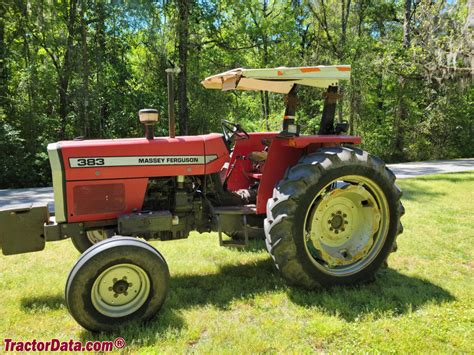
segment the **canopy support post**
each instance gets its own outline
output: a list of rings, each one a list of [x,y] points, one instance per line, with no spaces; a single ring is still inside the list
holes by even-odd
[[[284,137],[299,136],[300,126],[295,123],[295,118],[296,110],[298,102],[297,93],[298,87],[295,83],[291,89],[285,97],[284,100],[286,105],[284,117],[282,127],[282,131],[280,132],[279,137]]]
[[[335,116],[336,106],[337,100],[342,97],[338,92],[338,86],[329,86],[327,90],[324,94],[324,103],[319,132],[317,133],[320,135],[328,135],[335,134],[334,120]]]

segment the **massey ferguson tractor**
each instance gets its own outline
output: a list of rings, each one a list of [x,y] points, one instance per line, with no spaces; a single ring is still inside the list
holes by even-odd
[[[380,159],[356,147],[361,141],[361,137],[345,135],[347,123],[334,123],[339,81],[350,79],[350,65],[261,69],[236,69],[206,78],[201,82],[207,89],[268,91],[285,95],[285,112],[281,132],[248,133],[239,123],[222,121],[223,134],[210,134],[195,136],[175,136],[172,81],[173,71],[168,70],[169,114],[169,137],[154,137],[153,128],[158,119],[158,111],[151,109],[140,110],[139,117],[146,129],[146,138],[62,141],[48,145],[54,192],[54,216],[50,216],[47,205],[25,205],[0,210],[0,244],[3,254],[8,255],[43,250],[46,242],[70,238],[81,255],[69,275],[65,290],[67,308],[78,323],[90,331],[110,331],[134,321],[144,321],[156,315],[165,300],[169,282],[169,271],[163,256],[147,240],[170,240],[186,238],[193,229],[200,232],[217,231],[221,245],[246,246],[252,236],[264,233],[266,246],[279,272],[288,283],[310,289],[335,285],[349,285],[371,281],[396,247],[396,236],[402,232],[400,218],[404,212],[394,175]],[[300,135],[300,128],[295,119],[298,87],[302,85],[326,89],[318,135]]]

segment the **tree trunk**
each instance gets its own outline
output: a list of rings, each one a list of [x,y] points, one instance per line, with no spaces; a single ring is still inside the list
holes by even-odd
[[[346,5],[346,0],[341,0],[341,50],[344,51],[344,49],[346,41],[347,27],[351,4],[351,0],[348,0]]]
[[[404,48],[408,48],[410,44],[410,24],[411,10],[412,0],[405,0],[404,3],[404,14],[403,35],[403,46]]]
[[[263,107],[264,117],[266,129],[268,131],[270,130],[269,123],[270,108],[269,95],[268,91],[263,91]],[[265,31],[261,31],[263,46],[263,66],[266,67],[269,63],[268,43],[268,39],[267,35]],[[265,20],[269,15],[267,12],[268,8],[268,0],[264,0],[262,9]],[[254,20],[257,21],[257,19]]]
[[[408,110],[405,98],[406,84],[406,80],[401,73],[398,79],[399,100],[398,98],[398,108],[394,124],[394,159],[399,160],[404,160],[404,126],[408,116]],[[410,45],[410,21],[412,0],[405,0],[404,5],[404,13],[403,36],[403,46],[404,52],[407,51]]]
[[[8,98],[8,87],[7,83],[8,79],[8,71],[6,62],[7,60],[7,48],[5,42],[5,25],[4,21],[5,15],[5,7],[0,5],[0,108],[7,112]]]
[[[63,63],[58,74],[59,107],[60,123],[60,139],[66,139],[66,133],[67,117],[69,113],[69,96],[68,92],[69,84],[72,68],[72,61],[75,27],[77,4],[77,0],[71,0],[69,5],[67,23],[67,29],[68,31],[66,48],[63,59]]]
[[[268,131],[270,130],[269,123],[270,108],[269,95],[268,91],[264,91],[263,94],[263,109],[265,122],[266,130]],[[264,67],[267,67],[268,63],[268,51],[267,38],[265,34],[264,39]]]
[[[351,0],[348,0],[346,5],[346,0],[341,0],[341,36],[340,45],[339,58],[340,64],[344,64],[345,58],[345,46],[346,42],[347,26],[350,8],[351,4]],[[342,81],[339,88],[339,93],[341,94],[341,98],[338,103],[338,122],[343,122],[344,118],[343,111],[344,95],[345,91]]]
[[[378,72],[377,85],[376,89],[377,91],[377,123],[380,124],[382,123],[384,115],[384,104],[383,85],[383,81],[384,79],[383,74],[383,70],[379,70]],[[378,25],[379,26],[380,36],[381,40],[384,41],[385,39],[386,33],[385,28],[384,21],[385,20],[381,19]]]
[[[67,75],[61,75],[58,80],[59,101],[59,105],[60,127],[59,138],[62,140],[66,139],[66,128],[69,103],[68,96],[67,92],[68,90],[69,79]]]
[[[26,28],[25,24],[29,22],[29,16],[27,4],[21,4],[21,16],[22,14],[21,22],[22,20],[21,32],[23,48],[23,52],[24,64],[25,69],[30,67],[31,62],[29,38]],[[31,111],[33,107],[33,93],[31,75],[28,75],[27,86],[27,93],[29,110]]]
[[[178,11],[179,17],[177,29],[178,31],[178,45],[179,67],[181,71],[178,75],[178,101],[179,107],[178,109],[179,131],[181,135],[188,135],[188,120],[189,116],[187,96],[187,65],[188,53],[189,31],[189,4],[188,0],[178,0]]]
[[[105,20],[106,16],[105,11],[105,5],[101,2],[97,2],[97,27],[95,41],[96,80],[96,99],[97,101],[99,122],[98,133],[100,137],[104,137],[104,131],[108,115],[108,109],[104,91],[103,74],[104,51],[106,47],[105,32]]]
[[[90,137],[89,107],[89,60],[88,55],[87,32],[87,25],[85,15],[85,0],[81,0],[81,41],[82,63],[82,104],[81,102],[82,109],[83,135],[86,137]]]
[[[266,102],[265,93],[269,94],[268,93],[263,91],[260,91],[261,104],[262,112],[263,118],[264,116],[266,130],[268,131],[270,130],[269,126],[267,109],[266,108]]]

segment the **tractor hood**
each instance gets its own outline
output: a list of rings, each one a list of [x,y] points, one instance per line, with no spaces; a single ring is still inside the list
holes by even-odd
[[[245,90],[266,91],[287,94],[295,84],[321,88],[325,88],[337,85],[340,80],[350,80],[351,65],[338,65],[336,66],[320,66],[298,67],[284,67],[261,69],[247,69],[239,68],[211,76],[206,78],[201,82],[204,87],[210,89],[219,89],[223,91],[234,90]]]
[[[221,134],[208,134],[199,136],[157,137],[152,140],[144,138],[110,139],[66,141],[48,144],[48,152],[52,173],[55,206],[56,222],[80,222],[86,220],[101,220],[115,218],[121,214],[141,209],[145,192],[149,178],[167,176],[205,175],[219,172],[229,156],[227,148]]]

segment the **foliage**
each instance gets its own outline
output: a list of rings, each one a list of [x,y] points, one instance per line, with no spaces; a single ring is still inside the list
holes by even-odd
[[[219,130],[220,119],[232,119],[240,122],[249,130],[279,130],[283,109],[282,96],[267,93],[221,92],[204,90],[199,83],[205,76],[236,67],[262,67],[328,64],[352,64],[352,80],[341,87],[345,99],[339,104],[337,118],[351,122],[351,132],[363,136],[365,148],[389,161],[473,156],[473,76],[472,28],[467,1],[389,0],[372,1],[364,0],[258,0],[150,1],[140,0],[128,2],[79,0],[37,1],[4,0],[0,4],[0,108],[2,112],[0,139],[3,149],[0,153],[0,187],[42,185],[51,183],[45,151],[48,142],[83,136],[87,138],[140,136],[144,133],[136,118],[139,108],[156,107],[162,114],[163,119],[157,128],[157,134],[167,135],[167,97],[165,69],[174,64],[185,71],[176,82],[181,94],[176,95],[180,105],[178,122],[181,133],[200,134]],[[321,109],[321,90],[303,89],[300,93],[299,121],[305,133],[317,133]]]

